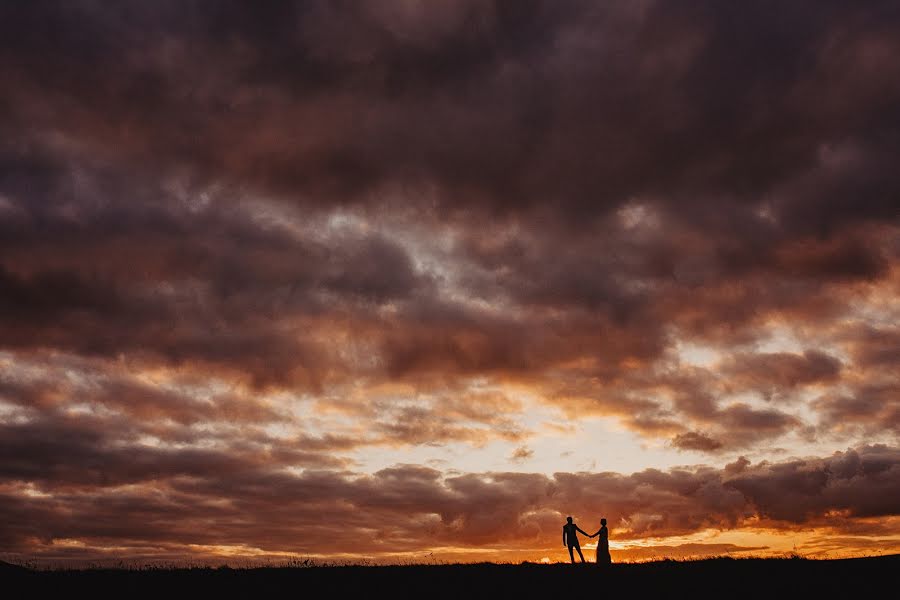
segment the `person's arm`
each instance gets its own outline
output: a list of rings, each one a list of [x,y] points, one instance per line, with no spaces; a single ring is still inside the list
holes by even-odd
[[[600,530],[599,530],[593,534],[587,536],[592,538],[596,536],[600,533]]]
[[[582,530],[576,525],[575,528],[576,530],[586,536],[590,537],[589,534]]]

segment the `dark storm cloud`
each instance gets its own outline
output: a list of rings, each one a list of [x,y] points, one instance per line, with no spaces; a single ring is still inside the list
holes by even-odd
[[[842,433],[846,436],[861,435],[871,435],[883,432],[900,433],[900,398],[897,393],[897,384],[895,380],[887,380],[883,382],[864,384],[854,388],[847,394],[834,393],[817,399],[813,404],[820,415],[820,424],[824,429]]]
[[[729,384],[739,388],[745,386],[751,389],[764,389],[768,385],[772,386],[773,390],[784,389],[790,390],[799,386],[817,383],[828,383],[839,379],[841,364],[840,360],[825,353],[814,350],[806,350],[803,354],[781,353],[753,354],[755,355],[739,354],[731,357],[731,364],[722,370],[729,378]]]
[[[880,367],[885,367],[889,368],[896,365],[900,362],[900,329],[888,326],[882,327],[868,327],[864,326],[848,330],[846,340],[851,346],[855,364],[865,369],[876,369]]]
[[[897,451],[880,445],[837,454],[821,461],[794,461],[763,465],[756,472],[743,472],[728,484],[738,490],[751,500],[760,516],[781,521],[802,522],[824,517],[828,510],[843,511],[849,516],[863,517],[895,515],[898,509]]]
[[[864,69],[875,82],[843,102],[828,102],[827,76],[871,59],[865,51],[886,53],[892,43],[883,24],[892,7],[817,6],[812,20],[799,8],[782,11],[773,21],[774,5],[723,8],[702,4],[679,11],[664,5],[605,4],[475,3],[433,9],[312,3],[256,9],[226,3],[215,7],[125,4],[108,10],[48,3],[8,9],[3,75],[12,93],[6,193],[13,203],[44,204],[53,169],[67,173],[70,199],[60,204],[79,213],[87,203],[107,202],[98,213],[110,227],[124,234],[127,222],[147,226],[153,214],[124,215],[114,207],[159,176],[186,178],[194,197],[216,184],[317,205],[381,203],[387,184],[403,183],[414,207],[418,196],[430,196],[451,213],[488,206],[505,218],[592,222],[637,197],[690,225],[722,232],[706,250],[720,256],[705,268],[679,262],[678,239],[634,247],[598,244],[592,229],[547,230],[538,241],[545,250],[525,261],[500,256],[498,286],[520,303],[609,309],[619,318],[660,319],[642,309],[653,297],[626,284],[638,273],[648,273],[647,286],[659,287],[661,277],[719,277],[750,261],[789,276],[830,277],[829,269],[875,277],[883,272],[884,257],[861,241],[825,240],[832,254],[790,256],[797,231],[781,218],[780,201],[796,202],[797,193],[778,193],[769,213],[775,224],[753,212],[772,192],[838,168],[850,187],[854,218],[894,218],[881,207],[895,194],[888,185],[860,199],[852,185],[893,173],[858,157],[884,141],[872,131],[879,118],[893,125],[891,106],[882,96],[898,92],[888,78]],[[78,180],[101,164],[128,179],[118,190],[79,189]],[[831,218],[832,203],[809,191],[819,220],[847,222],[843,199]],[[366,275],[354,273],[333,283],[337,290],[356,292]],[[203,249],[199,241],[182,249],[187,258]],[[393,268],[378,268],[381,278],[403,272]],[[548,257],[564,238],[571,246]],[[743,316],[714,311],[713,318]],[[180,240],[192,229],[176,228]]]
[[[201,423],[262,424],[286,420],[288,416],[265,402],[236,392],[212,392],[205,390],[197,394],[152,384],[128,375],[121,365],[107,370],[89,368],[91,363],[84,361],[47,361],[30,362],[31,367],[41,370],[40,376],[32,376],[28,379],[15,379],[14,373],[0,372],[0,400],[23,409],[26,415],[53,418],[63,413],[66,407],[76,404],[90,407],[94,413],[114,413],[131,421],[136,428],[152,426],[155,422],[169,422],[178,427],[187,427]]]
[[[114,428],[123,433],[123,423],[112,420],[98,420],[91,422],[76,419],[76,422],[35,422],[0,426],[0,454],[3,458],[2,476],[5,480],[52,481],[57,485],[71,484],[93,486],[118,485],[174,476],[179,474],[197,476],[219,474],[225,477],[238,470],[254,468],[255,463],[243,457],[239,458],[214,451],[194,450],[174,451],[143,446],[136,444],[117,447],[103,433],[104,429]]]
[[[416,273],[404,249],[378,234],[336,232],[325,241],[295,238],[281,228],[253,221],[248,211],[212,205],[185,206],[172,191],[156,186],[157,202],[138,197],[118,205],[116,195],[127,194],[128,186],[118,179],[107,188],[96,172],[78,175],[89,191],[69,191],[69,183],[58,184],[48,199],[29,197],[8,201],[9,220],[0,219],[5,264],[0,266],[0,307],[5,346],[19,349],[52,348],[88,355],[115,356],[121,353],[149,354],[150,358],[174,364],[197,362],[217,369],[245,371],[258,383],[293,380],[313,386],[321,384],[320,374],[335,362],[334,351],[313,338],[290,331],[328,328],[327,317],[317,324],[309,321],[329,311],[357,305],[366,309],[410,297],[429,282],[429,275]]]
[[[6,481],[0,501],[5,547],[15,551],[36,549],[56,538],[73,538],[95,543],[225,544],[262,547],[270,551],[387,553],[420,549],[428,544],[481,546],[537,544],[542,549],[567,514],[575,514],[584,523],[605,514],[619,539],[688,534],[705,529],[764,525],[786,531],[798,526],[853,530],[861,519],[898,516],[897,494],[900,481],[897,449],[883,446],[867,446],[826,457],[747,465],[743,469],[721,471],[704,467],[663,471],[651,469],[624,476],[615,473],[575,474],[472,473],[450,476],[418,465],[400,465],[366,476],[336,471],[308,471],[301,475],[287,475],[270,469],[234,471],[226,478],[197,475],[156,482],[152,487],[75,490],[27,497],[24,489]],[[378,536],[368,535],[378,523]],[[321,511],[327,511],[329,519],[323,523]],[[53,491],[52,485],[38,491]]]
[[[897,191],[892,171],[869,161],[826,160],[823,148],[849,144],[862,156],[887,157],[894,139],[876,132],[897,125],[890,97],[897,95],[895,45],[890,26],[897,9],[888,3],[860,6],[809,4],[786,9],[775,3],[725,8],[713,3],[679,7],[661,4],[462,3],[451,8],[362,6],[315,2],[264,8],[225,3],[216,6],[130,3],[110,8],[46,4],[6,8],[3,75],[12,93],[13,130],[29,116],[36,131],[55,130],[108,156],[114,147],[119,160],[153,169],[187,168],[205,181],[222,177],[298,197],[311,194],[357,202],[362,192],[389,180],[438,181],[441,204],[490,205],[504,213],[553,199],[581,215],[601,214],[636,195],[677,195],[679,204],[713,195],[725,212],[731,203],[788,186],[800,187],[774,209],[806,229],[810,213],[821,227],[837,226],[839,219],[893,217],[888,198]],[[832,208],[823,207],[816,197],[823,188],[834,189]],[[818,188],[817,169],[842,185]]]

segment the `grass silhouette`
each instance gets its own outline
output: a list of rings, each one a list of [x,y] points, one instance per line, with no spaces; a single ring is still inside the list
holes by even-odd
[[[900,563],[900,554],[876,557],[829,560],[808,560],[797,556],[782,558],[745,558],[669,559],[636,563],[617,563],[604,570],[592,563],[582,564],[498,563],[381,565],[318,563],[309,559],[288,562],[280,566],[244,568],[198,566],[177,568],[150,567],[43,570],[9,567],[0,569],[3,582],[22,584],[30,596],[66,595],[159,597],[274,598],[314,595],[326,598],[412,597],[421,598],[554,598],[562,594],[617,596],[624,598],[742,598],[757,597],[828,598],[838,594],[873,595],[893,588]]]

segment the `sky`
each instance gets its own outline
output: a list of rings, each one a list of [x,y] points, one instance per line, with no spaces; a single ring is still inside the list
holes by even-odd
[[[417,1],[327,2],[36,2],[0,3],[0,559],[52,564],[149,563],[568,561],[560,531],[567,515],[591,534],[608,518],[613,561],[710,555],[842,557],[900,552],[900,4],[894,2]]]

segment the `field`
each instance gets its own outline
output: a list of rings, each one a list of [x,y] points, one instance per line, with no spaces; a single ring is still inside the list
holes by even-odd
[[[0,570],[5,589],[23,589],[16,597],[82,596],[157,597],[162,599],[184,597],[215,598],[231,597],[250,598],[378,598],[382,597],[457,598],[485,597],[498,598],[556,598],[562,595],[603,598],[799,598],[847,596],[867,598],[889,596],[896,585],[900,555],[823,561],[799,559],[739,559],[721,558],[691,561],[661,561],[646,563],[616,564],[604,572],[592,564],[474,564],[386,566],[352,566],[238,569],[222,568],[163,569],[105,569],[33,571],[5,565]]]

